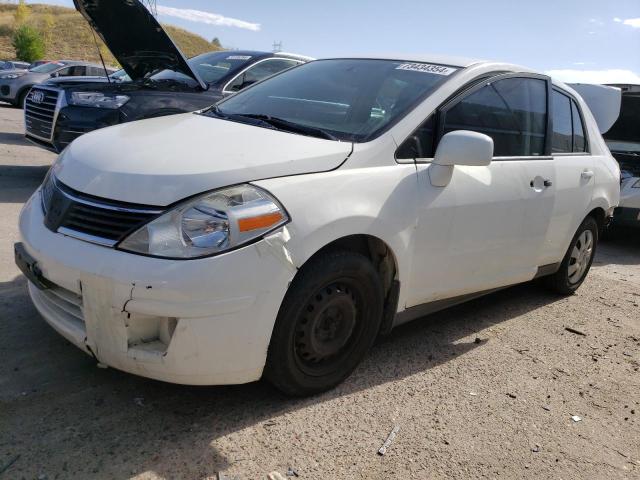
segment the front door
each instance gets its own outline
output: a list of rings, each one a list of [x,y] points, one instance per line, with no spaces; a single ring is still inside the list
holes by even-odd
[[[411,277],[406,307],[487,290],[533,279],[537,271],[553,211],[555,172],[553,157],[546,155],[548,149],[546,134],[548,127],[547,108],[550,83],[546,77],[503,75],[480,83],[439,110],[439,125],[435,128],[440,135],[456,130],[470,130],[490,135],[494,141],[494,157],[491,165],[484,167],[456,166],[450,183],[444,187],[434,187],[429,180],[429,164],[418,165],[419,197],[419,216],[415,231]]]

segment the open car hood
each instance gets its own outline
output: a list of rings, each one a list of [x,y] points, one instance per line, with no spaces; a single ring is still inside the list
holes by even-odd
[[[104,42],[132,80],[138,80],[160,69],[169,69],[180,72],[195,79],[203,89],[207,88],[206,84],[189,65],[185,57],[154,17],[139,0],[74,0],[75,7],[85,18]]]

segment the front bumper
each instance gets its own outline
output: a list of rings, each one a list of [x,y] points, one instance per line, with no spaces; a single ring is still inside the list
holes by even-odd
[[[122,122],[121,113],[119,110],[72,106],[66,105],[59,109],[56,118],[52,138],[48,140],[32,136],[27,132],[27,138],[40,146],[54,151],[59,153],[75,139],[84,134],[102,128],[118,124]]]
[[[44,226],[39,191],[26,203],[20,218],[20,232],[26,252],[35,259],[42,275],[53,287],[42,291],[30,282],[29,291],[35,306],[49,324],[71,342],[104,364],[133,374],[179,384],[206,385],[245,383],[261,378],[275,317],[296,269],[281,256],[282,246],[276,247],[264,240],[226,254],[204,259],[176,261],[139,256],[92,244],[51,232]]]

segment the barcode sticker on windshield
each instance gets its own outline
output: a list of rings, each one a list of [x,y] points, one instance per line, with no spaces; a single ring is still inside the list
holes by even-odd
[[[403,70],[420,72],[425,73],[430,73],[434,74],[447,76],[457,71],[457,69],[443,66],[439,65],[419,63],[404,63],[395,68],[398,70]]]
[[[232,55],[225,58],[228,60],[247,60],[251,59],[251,56],[241,55]]]

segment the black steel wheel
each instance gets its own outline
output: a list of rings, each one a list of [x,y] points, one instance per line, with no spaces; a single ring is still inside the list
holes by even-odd
[[[265,371],[266,378],[283,392],[292,395],[307,395],[330,389],[348,377],[364,356],[377,336],[382,316],[383,304],[383,290],[379,276],[369,259],[357,253],[349,252],[333,252],[314,259],[298,273],[283,302],[274,328]]]

